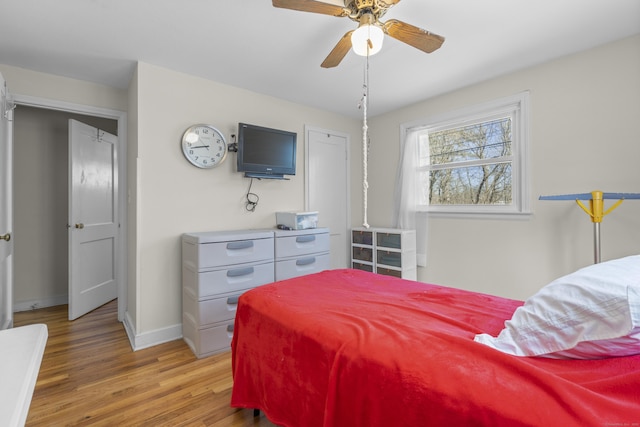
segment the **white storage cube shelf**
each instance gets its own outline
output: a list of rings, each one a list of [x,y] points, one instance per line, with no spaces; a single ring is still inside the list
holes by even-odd
[[[410,230],[387,228],[357,228],[352,230],[351,259],[352,267],[361,270],[413,280],[417,279],[416,243],[415,230]]]
[[[325,228],[303,230],[248,230],[221,232],[189,233],[182,235],[183,338],[198,358],[230,350],[238,298],[245,292],[258,286],[284,279],[317,272],[328,269],[330,264],[329,247],[329,231]]]

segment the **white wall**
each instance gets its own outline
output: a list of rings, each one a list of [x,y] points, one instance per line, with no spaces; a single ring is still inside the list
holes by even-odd
[[[400,124],[527,90],[531,92],[531,149],[533,217],[527,220],[485,220],[431,219],[428,228],[428,267],[418,269],[419,280],[521,299],[528,297],[551,280],[593,262],[593,225],[587,215],[573,202],[537,201],[540,195],[589,192],[595,190],[611,192],[640,192],[640,51],[640,35],[462,89],[373,119],[370,125],[372,140],[370,163],[370,224],[390,226],[392,208],[391,204],[398,152]],[[640,253],[640,201],[628,200],[606,217],[601,226],[603,260]]]
[[[138,178],[137,173],[138,143],[138,75],[136,68],[128,88],[127,141],[127,180],[126,184],[127,198],[127,277],[127,311],[125,317],[125,325],[130,336],[136,333],[128,327],[136,328],[138,308],[140,301],[138,297],[139,269],[136,268],[138,260],[138,228],[136,223],[140,222],[138,216],[138,203],[137,196]]]
[[[129,190],[136,195],[137,251],[130,255],[129,266],[137,271],[129,274],[138,277],[135,328],[137,334],[153,333],[171,335],[169,328],[181,325],[181,268],[180,235],[187,232],[275,227],[275,211],[304,210],[304,125],[311,125],[353,135],[357,141],[361,125],[355,120],[154,66],[140,62],[135,81],[137,96],[137,121],[130,126],[137,126],[137,159],[129,158],[130,165],[136,164],[137,188]],[[181,152],[180,139],[186,127],[196,123],[210,123],[228,136],[237,132],[238,122],[243,122],[298,132],[297,174],[288,181],[269,180],[255,181],[251,190],[259,195],[259,203],[254,213],[245,210],[244,200],[250,181],[235,171],[236,154],[230,153],[224,163],[211,170],[201,170],[188,163]]]
[[[2,64],[0,62],[0,69],[12,94],[31,96],[65,102],[121,111],[127,111],[127,91],[117,89],[106,86],[69,78],[57,76]]]

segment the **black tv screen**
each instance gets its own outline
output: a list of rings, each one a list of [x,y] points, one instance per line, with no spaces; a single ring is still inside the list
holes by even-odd
[[[246,177],[267,178],[282,178],[286,175],[296,175],[296,153],[297,133],[243,123],[239,123],[238,134],[237,172],[244,172]]]

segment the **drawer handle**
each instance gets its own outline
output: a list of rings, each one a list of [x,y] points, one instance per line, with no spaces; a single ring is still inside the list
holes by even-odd
[[[230,305],[237,305],[238,303],[239,297],[237,296],[233,296],[235,297],[231,297],[227,298],[227,304]]]
[[[316,236],[314,235],[308,235],[304,236],[299,236],[296,238],[296,242],[299,243],[306,243],[311,242],[316,240]]]
[[[245,249],[253,247],[254,243],[253,241],[240,241],[236,242],[229,242],[227,245],[227,249],[232,250],[238,250]]]
[[[254,268],[252,267],[245,267],[247,268],[242,268],[238,269],[230,270],[227,271],[227,277],[236,277],[248,275],[252,274],[254,272]]]
[[[227,329],[226,327],[227,332],[232,333],[234,332],[234,325],[232,324],[227,325]]]
[[[316,259],[315,257],[307,257],[309,258],[305,258],[296,260],[296,265],[299,266],[309,265],[315,263]]]

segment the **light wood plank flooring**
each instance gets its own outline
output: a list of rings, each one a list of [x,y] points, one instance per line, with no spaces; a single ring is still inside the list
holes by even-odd
[[[47,323],[49,336],[28,417],[26,426],[64,426],[85,425],[108,426],[274,426],[263,415],[254,418],[252,410],[241,410],[229,407],[232,384],[230,352],[198,360],[183,341],[179,340],[133,352],[122,324],[117,321],[117,302],[113,301],[72,322],[67,320],[67,306],[52,307],[14,314],[15,326],[37,323]]]

